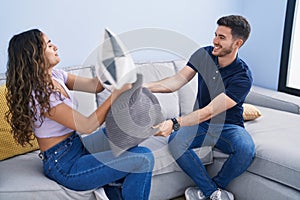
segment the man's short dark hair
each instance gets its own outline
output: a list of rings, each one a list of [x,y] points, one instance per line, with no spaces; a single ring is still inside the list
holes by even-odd
[[[245,42],[248,38],[250,34],[251,28],[249,23],[244,17],[237,15],[228,15],[230,16],[225,16],[218,19],[217,24],[220,26],[225,26],[231,28],[231,32],[233,37],[235,38],[239,38],[243,40],[245,44]]]

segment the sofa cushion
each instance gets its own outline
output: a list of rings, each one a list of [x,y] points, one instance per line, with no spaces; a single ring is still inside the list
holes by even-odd
[[[8,110],[7,102],[5,97],[6,91],[6,87],[7,86],[4,85],[0,86],[0,160],[6,159],[14,156],[26,153],[32,151],[36,150],[39,148],[36,140],[33,140],[32,143],[33,146],[27,145],[23,147],[16,142],[11,132],[11,128],[5,118],[5,114]]]
[[[256,145],[256,157],[252,164],[249,168],[248,171],[282,183],[294,188],[300,191],[300,148],[299,144],[300,138],[299,129],[300,115],[262,107],[258,107],[264,115],[256,121],[251,121],[245,124],[247,130],[251,133]]]
[[[226,189],[234,194],[234,198],[238,200],[299,200],[300,195],[300,191],[283,184],[277,182],[271,179],[266,178],[256,174],[246,171],[231,182],[229,184]],[[220,170],[224,162],[220,159],[214,159],[214,164],[207,167],[210,176],[214,177]]]
[[[156,136],[152,136],[139,145],[144,146],[150,149],[154,155],[155,159],[154,167],[153,172],[153,176],[158,175],[169,173],[176,171],[177,171],[181,172],[182,170],[177,164],[176,162],[170,153],[168,149],[168,137]],[[207,147],[195,148],[194,150],[195,152],[199,157],[205,166],[206,165],[211,164],[213,161],[212,147],[208,146]]]
[[[85,191],[73,191],[61,186],[55,182],[45,177],[42,171],[43,168],[41,159],[38,156],[38,151],[34,151],[36,152],[29,153],[19,156],[7,160],[1,161],[0,170],[1,174],[0,181],[1,185],[0,190],[0,199],[12,199],[16,200],[29,199],[41,199],[45,200],[62,199],[79,199],[92,200],[96,199],[93,190]]]
[[[246,130],[251,134],[256,146],[256,153],[255,158],[247,171],[293,188],[300,190],[300,148],[299,143],[300,139],[299,128],[298,124],[300,120],[300,115],[258,106],[262,113],[262,116],[256,120],[247,122],[245,124]],[[220,151],[214,151],[214,157],[218,159],[222,159],[224,162],[227,155],[219,152]]]

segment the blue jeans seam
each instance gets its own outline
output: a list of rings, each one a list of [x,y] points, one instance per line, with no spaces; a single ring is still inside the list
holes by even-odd
[[[88,173],[95,171],[103,167],[104,166],[110,166],[108,165],[113,164],[117,162],[123,162],[121,161],[126,160],[129,158],[127,157],[122,157],[121,159],[115,160],[110,161],[104,164],[103,162],[102,164],[104,165],[99,166],[77,173],[67,174],[69,173],[64,172],[63,168],[59,166],[56,163],[55,167],[60,174],[67,177],[80,176],[85,174]],[[150,169],[150,166],[147,167]],[[139,156],[135,156],[133,157],[137,157]],[[101,163],[100,161],[98,162]],[[131,158],[133,158],[132,156]]]
[[[204,173],[203,172],[203,168],[202,170],[201,166],[198,165],[200,163],[196,162],[195,162],[197,165],[197,168],[201,170],[198,170],[202,173],[200,174],[206,174]],[[193,157],[191,152],[189,152],[194,150],[189,149],[188,152],[188,156],[189,156],[194,160],[192,161],[196,161],[194,157]],[[210,185],[211,187],[215,188],[215,185],[211,184],[211,180],[207,179],[206,175],[205,177],[207,181]]]

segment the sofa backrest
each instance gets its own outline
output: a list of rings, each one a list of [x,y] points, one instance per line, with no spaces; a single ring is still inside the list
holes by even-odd
[[[95,111],[98,105],[97,98],[97,97],[95,94],[77,91],[72,91],[72,93],[77,101],[78,103],[78,108],[77,110],[81,113],[86,116],[88,116],[93,112]],[[91,65],[92,66],[75,66],[63,68],[64,70],[68,72],[79,76],[91,78],[96,76],[95,69],[95,67]]]
[[[190,113],[193,109],[195,101],[197,88],[197,75],[192,80],[192,81],[176,92],[172,93],[154,93],[160,103],[164,117],[167,119]],[[183,60],[176,61],[152,62],[136,63],[137,73],[143,74],[143,81],[146,82],[156,81],[173,75],[185,66],[186,62]],[[98,102],[99,104],[103,103],[105,99],[109,96],[109,92],[106,90],[97,95]]]
[[[170,94],[162,93],[157,93],[155,94],[159,101],[161,105],[165,119],[189,113],[193,110],[197,89],[197,76],[195,76],[192,81],[178,91]],[[136,63],[138,73],[143,74],[144,82],[155,81],[173,75],[184,67],[187,61],[181,60],[177,60],[175,61],[153,62]],[[78,111],[83,114],[87,116],[91,114],[111,93],[106,90],[96,95],[82,92],[74,91],[72,93],[78,101]],[[80,66],[63,67],[64,70],[70,73],[86,77],[96,77],[95,66],[91,65],[87,66]],[[0,76],[0,85],[5,84],[5,75],[3,72]]]
[[[252,86],[251,90],[246,98],[245,102],[248,103],[256,105],[274,109],[288,112],[298,114],[300,114],[300,97],[299,97],[281,92],[268,89],[257,86]]]
[[[196,96],[197,86],[197,75],[189,83],[179,90],[173,93],[155,93],[155,94],[159,101],[161,105],[163,112],[165,118],[170,118],[189,113],[193,110],[194,105]],[[149,63],[136,63],[138,73],[144,74],[144,82],[155,81],[174,75],[176,73],[184,67],[186,63],[184,60],[180,60],[176,61],[172,61]]]

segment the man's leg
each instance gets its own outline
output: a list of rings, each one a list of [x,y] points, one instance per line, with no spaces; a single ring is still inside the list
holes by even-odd
[[[217,148],[223,152],[229,154],[229,158],[226,160],[218,174],[213,178],[214,182],[218,185],[218,187],[223,189],[235,178],[242,174],[250,165],[254,157],[255,151],[255,146],[253,141],[251,137],[247,131],[242,127],[235,125],[225,124],[222,132],[215,146]]]
[[[174,158],[178,164],[187,175],[193,180],[203,193],[206,197],[210,196],[213,192],[217,190],[217,186],[208,174],[203,164],[199,158],[194,152],[191,148],[196,148],[201,146],[206,136],[206,130],[205,126],[199,125],[195,125],[197,126],[183,127],[178,131],[170,135],[169,142],[169,149]]]

